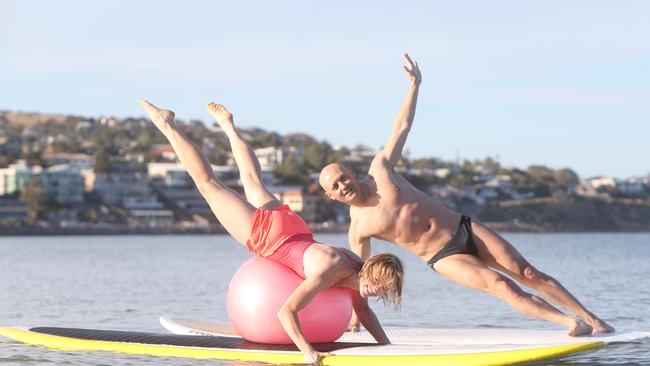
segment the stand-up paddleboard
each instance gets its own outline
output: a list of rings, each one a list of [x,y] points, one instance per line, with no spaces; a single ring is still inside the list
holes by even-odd
[[[160,356],[168,356],[208,359],[235,360],[265,362],[279,364],[298,364],[303,362],[303,354],[293,345],[272,345],[253,343],[237,337],[182,335],[103,330],[46,327],[26,328],[16,327],[0,327],[0,335],[24,343],[65,350],[103,351]],[[333,354],[323,359],[323,365],[367,365],[382,366],[406,364],[412,366],[423,365],[507,365],[551,359],[604,347],[608,343],[600,339],[585,337],[582,342],[556,345],[492,345],[486,344],[454,345],[444,344],[422,345],[394,344],[382,346],[368,343],[338,342],[313,345],[317,350]]]

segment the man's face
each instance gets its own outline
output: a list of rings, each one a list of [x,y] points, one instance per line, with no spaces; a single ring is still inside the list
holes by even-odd
[[[319,182],[329,198],[348,204],[354,203],[361,199],[360,194],[359,183],[349,169],[339,164],[334,163],[327,166],[321,171]]]

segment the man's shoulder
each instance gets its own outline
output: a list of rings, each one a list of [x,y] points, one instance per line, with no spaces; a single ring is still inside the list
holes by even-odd
[[[369,173],[370,173],[375,169],[386,169],[387,167],[388,159],[385,154],[383,150],[380,150],[373,158],[371,161],[369,169]]]

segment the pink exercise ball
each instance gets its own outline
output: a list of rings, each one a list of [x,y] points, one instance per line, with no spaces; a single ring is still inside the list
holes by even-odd
[[[285,331],[277,317],[277,313],[288,297],[303,280],[292,270],[283,265],[256,255],[241,265],[230,281],[227,297],[227,309],[229,320],[239,335],[252,342],[275,344],[292,344],[293,342]],[[352,313],[352,301],[350,289],[338,288],[330,288],[317,294],[307,306],[298,313],[301,327],[308,341],[312,343],[323,343],[335,341],[345,332]]]

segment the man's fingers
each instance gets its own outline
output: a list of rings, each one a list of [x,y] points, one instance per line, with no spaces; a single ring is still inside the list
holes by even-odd
[[[417,62],[414,62],[407,53],[404,53],[404,58],[408,66],[408,70],[412,70],[418,67]]]
[[[405,53],[403,54],[404,58],[409,65],[413,65],[413,62],[408,54],[409,53]]]

